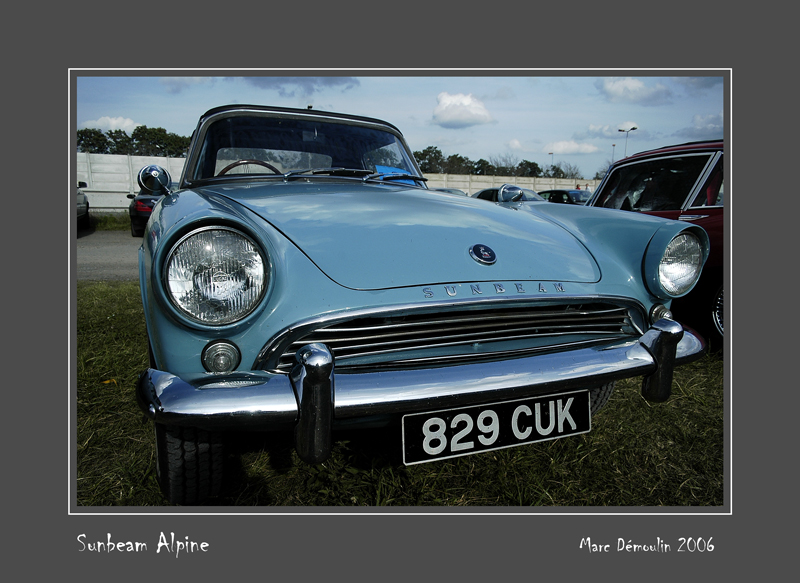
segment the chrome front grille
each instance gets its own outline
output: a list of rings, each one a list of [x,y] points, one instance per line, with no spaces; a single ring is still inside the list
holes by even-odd
[[[314,342],[326,344],[333,351],[337,370],[373,370],[390,367],[441,366],[481,360],[488,360],[600,342],[639,335],[632,321],[629,308],[608,303],[595,303],[479,308],[441,310],[434,312],[406,312],[396,315],[371,315],[321,323],[318,327],[295,332],[298,337],[284,340],[280,356],[269,368],[288,373],[294,364],[296,351],[305,345]]]

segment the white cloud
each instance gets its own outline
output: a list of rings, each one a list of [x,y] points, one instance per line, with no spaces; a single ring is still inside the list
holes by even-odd
[[[162,77],[158,80],[165,88],[168,93],[178,93],[194,85],[206,84],[212,82],[215,78],[207,77]]]
[[[244,77],[243,81],[247,84],[260,89],[277,91],[280,97],[309,97],[317,93],[321,93],[328,89],[339,89],[345,91],[360,87],[360,79],[352,77],[256,77]]]
[[[619,137],[619,130],[627,131],[629,129],[638,125],[637,123],[628,121],[622,123],[617,126],[613,127],[609,125],[598,125],[590,124],[588,128],[587,132],[581,133],[579,137],[592,138],[609,138],[613,139]]]
[[[671,95],[671,90],[663,84],[659,83],[652,87],[648,87],[641,79],[628,78],[604,78],[595,82],[596,87],[611,103],[634,103],[644,105],[662,105],[670,101]]]
[[[719,131],[721,134],[723,127],[723,113],[718,114],[712,114],[703,116],[701,115],[697,115],[693,116],[693,127],[709,131]]]
[[[673,78],[674,82],[686,88],[688,93],[694,95],[703,93],[718,86],[722,87],[724,78],[720,76],[713,76],[709,77],[677,77]]]
[[[715,139],[722,138],[724,133],[724,119],[723,112],[719,114],[699,115],[693,116],[691,127],[684,128],[674,133],[674,135],[681,138],[694,140]]]
[[[523,150],[523,147],[521,143],[518,139],[512,139],[507,144],[509,149],[516,150]]]
[[[600,150],[596,146],[586,143],[581,143],[571,140],[566,140],[564,141],[553,142],[546,145],[542,152],[551,153],[560,155],[575,154],[591,154]]]
[[[591,137],[609,137],[612,135],[612,131],[609,125],[600,125],[590,124],[588,130],[587,135]]]
[[[490,114],[483,103],[471,94],[456,94],[452,95],[446,92],[442,92],[437,97],[438,104],[433,112],[433,123],[445,128],[457,129],[494,122]]]
[[[85,121],[80,124],[80,128],[89,128],[98,129],[104,132],[108,131],[121,129],[130,135],[135,128],[143,124],[135,122],[129,118],[103,116],[95,120],[91,120]]]

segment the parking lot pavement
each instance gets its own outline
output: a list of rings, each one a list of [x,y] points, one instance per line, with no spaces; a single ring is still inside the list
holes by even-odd
[[[132,237],[129,231],[78,231],[77,236],[77,246],[76,263],[73,267],[78,280],[138,280],[138,250],[142,242],[141,238]]]

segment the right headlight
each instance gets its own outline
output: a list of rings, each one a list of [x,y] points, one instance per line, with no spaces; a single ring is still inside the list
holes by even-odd
[[[648,286],[653,294],[664,299],[669,299],[679,297],[689,292],[697,282],[699,278],[708,253],[707,238],[703,239],[696,233],[688,231],[683,231],[671,238],[661,251],[660,256],[656,257],[658,244],[651,244],[645,264],[647,275]],[[704,231],[699,233],[705,235]]]
[[[691,233],[682,233],[671,240],[666,249],[660,261],[658,271],[660,284],[667,294],[673,297],[681,296],[690,290],[697,281],[701,272],[703,263],[703,252],[699,239]]]
[[[226,227],[206,227],[191,232],[178,241],[171,250],[165,263],[164,282],[168,297],[179,312],[195,322],[217,326],[231,324],[247,316],[261,301],[269,283],[269,272],[267,260],[256,243],[242,232]]]

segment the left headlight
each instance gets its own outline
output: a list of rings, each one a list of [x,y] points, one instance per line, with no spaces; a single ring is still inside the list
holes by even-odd
[[[269,282],[269,273],[267,260],[256,243],[242,232],[226,227],[206,227],[194,231],[183,237],[172,248],[165,263],[164,280],[167,293],[174,306],[190,320],[209,325],[225,325],[233,323],[247,316],[261,301]]]
[[[679,297],[689,292],[697,282],[699,278],[708,253],[707,239],[703,240],[700,235],[705,236],[704,232],[697,233],[687,230],[679,233],[669,240],[658,255],[649,252],[645,263],[648,285],[654,295],[666,299]],[[649,250],[654,251],[659,248],[658,243],[654,241]]]

